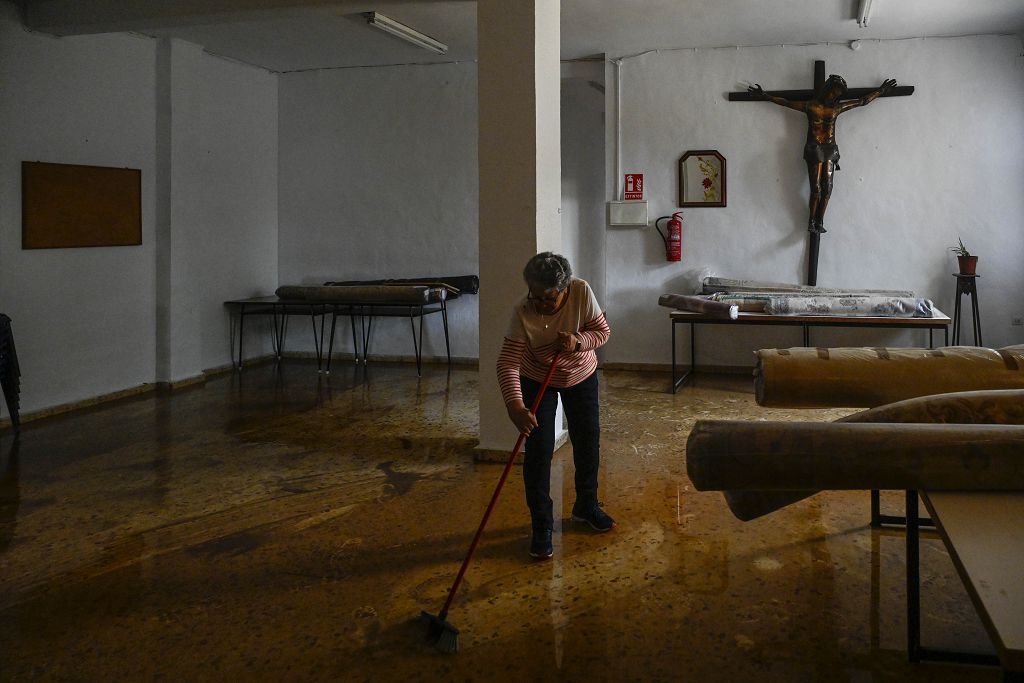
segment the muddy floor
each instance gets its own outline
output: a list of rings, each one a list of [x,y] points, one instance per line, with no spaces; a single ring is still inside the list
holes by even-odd
[[[593,534],[568,520],[573,500],[571,445],[556,453],[552,476],[556,518],[554,559],[537,563],[527,556],[529,525],[519,470],[514,471],[448,618],[460,631],[461,653],[446,656],[425,645],[419,611],[438,612],[502,468],[474,461],[477,402],[477,370],[427,365],[421,379],[410,364],[373,364],[321,376],[309,361],[247,368],[171,394],[145,396],[25,425],[20,440],[0,435],[0,680],[240,680],[895,681],[999,681],[995,669],[907,663],[903,533],[870,529],[867,492],[823,493],[752,523],[734,520],[720,494],[695,492],[686,477],[684,439],[697,418],[831,420],[851,411],[789,411],[757,408],[749,377],[701,375],[676,395],[667,393],[667,375],[611,370],[602,374],[603,459],[600,498],[620,526],[608,534]],[[927,646],[993,651],[940,539],[926,533],[922,544],[923,636]],[[884,511],[901,513],[902,493],[885,492]]]

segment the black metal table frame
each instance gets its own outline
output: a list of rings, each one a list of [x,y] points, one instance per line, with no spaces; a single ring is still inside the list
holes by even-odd
[[[944,332],[944,345],[949,346],[949,322],[949,317],[935,318],[931,324],[924,318],[904,319],[892,318],[893,322],[877,322],[869,319],[860,321],[845,317],[834,320],[824,319],[810,321],[805,319],[787,320],[775,318],[761,319],[755,316],[741,317],[737,319],[725,318],[708,318],[692,319],[693,316],[674,316],[670,314],[671,326],[672,370],[671,393],[675,394],[679,388],[696,370],[696,341],[695,326],[699,324],[741,325],[757,325],[801,327],[803,346],[810,347],[810,327],[821,327],[928,330],[930,348],[934,348],[933,331],[940,329]],[[690,324],[690,365],[686,372],[677,378],[676,327],[680,324]],[[876,528],[886,525],[903,526],[908,522],[905,516],[881,514],[880,491],[871,490],[871,526]],[[931,526],[931,519],[919,520],[922,525]],[[915,321],[901,324],[900,320]]]
[[[254,299],[230,301],[225,304],[238,307],[239,331],[237,370],[242,370],[243,364],[244,322],[247,315],[271,315],[273,325],[272,344],[277,361],[282,358],[288,318],[293,315],[309,315],[313,328],[313,336],[318,372],[324,371],[323,357],[326,322],[324,316],[331,314],[331,330],[327,350],[326,374],[330,372],[337,318],[341,315],[347,315],[350,319],[354,351],[354,360],[358,363],[360,354],[356,334],[355,318],[359,316],[363,350],[362,355],[364,365],[367,361],[373,317],[409,317],[411,327],[418,375],[422,373],[423,323],[424,316],[440,312],[442,316],[448,366],[451,367],[450,341],[446,305],[445,301],[427,304],[357,303],[318,302],[290,300],[280,301]],[[415,320],[420,317],[419,332],[417,336]]]
[[[756,325],[801,327],[803,335],[803,347],[810,347],[810,327],[868,328],[929,330],[929,348],[933,348],[933,331],[941,329],[944,333],[944,346],[949,344],[949,326],[950,320],[946,317],[935,319],[935,323],[919,322],[930,319],[914,318],[914,323],[880,322],[869,320],[858,321],[850,318],[838,318],[834,321],[826,320],[799,320],[759,319],[753,316],[735,319],[723,318],[702,318],[697,320],[671,316],[672,372],[671,393],[676,393],[679,387],[687,381],[696,370],[696,343],[695,326],[699,324],[740,325]],[[676,327],[680,324],[690,324],[690,365],[686,372],[677,378]]]
[[[435,304],[383,304],[379,303],[365,304],[334,304],[326,370],[330,372],[336,321],[338,316],[347,314],[352,322],[353,341],[355,352],[355,362],[359,361],[358,347],[356,343],[354,318],[359,316],[363,353],[363,364],[368,362],[368,350],[374,317],[409,317],[417,368],[417,375],[421,375],[422,367],[423,333],[423,318],[428,315],[440,312],[442,317],[448,367],[451,368],[450,341],[448,323],[446,301],[443,299]],[[419,331],[417,336],[415,321],[419,317]]]

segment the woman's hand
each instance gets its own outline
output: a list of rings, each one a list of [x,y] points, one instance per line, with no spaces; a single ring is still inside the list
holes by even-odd
[[[510,419],[521,434],[528,435],[538,424],[536,417],[530,411],[521,400],[507,404],[507,411]]]
[[[575,349],[578,339],[572,332],[559,331],[558,334],[561,351],[571,352],[575,351]]]

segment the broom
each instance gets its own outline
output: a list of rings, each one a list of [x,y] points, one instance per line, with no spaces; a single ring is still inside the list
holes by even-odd
[[[521,433],[518,438],[497,484],[489,504],[484,514],[459,571],[449,591],[448,596],[440,613],[436,616],[423,611],[420,618],[428,624],[427,640],[433,643],[438,650],[447,653],[457,653],[459,648],[459,631],[446,621],[448,612],[485,527],[493,510],[516,457],[527,436]],[[531,414],[535,414],[548,387],[558,359],[557,351],[531,409]]]

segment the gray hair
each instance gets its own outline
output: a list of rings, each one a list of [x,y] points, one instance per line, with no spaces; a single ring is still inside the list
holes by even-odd
[[[549,252],[542,252],[532,257],[523,269],[523,277],[528,287],[539,287],[545,289],[555,289],[562,292],[568,286],[572,277],[572,269],[567,259],[560,255]]]

